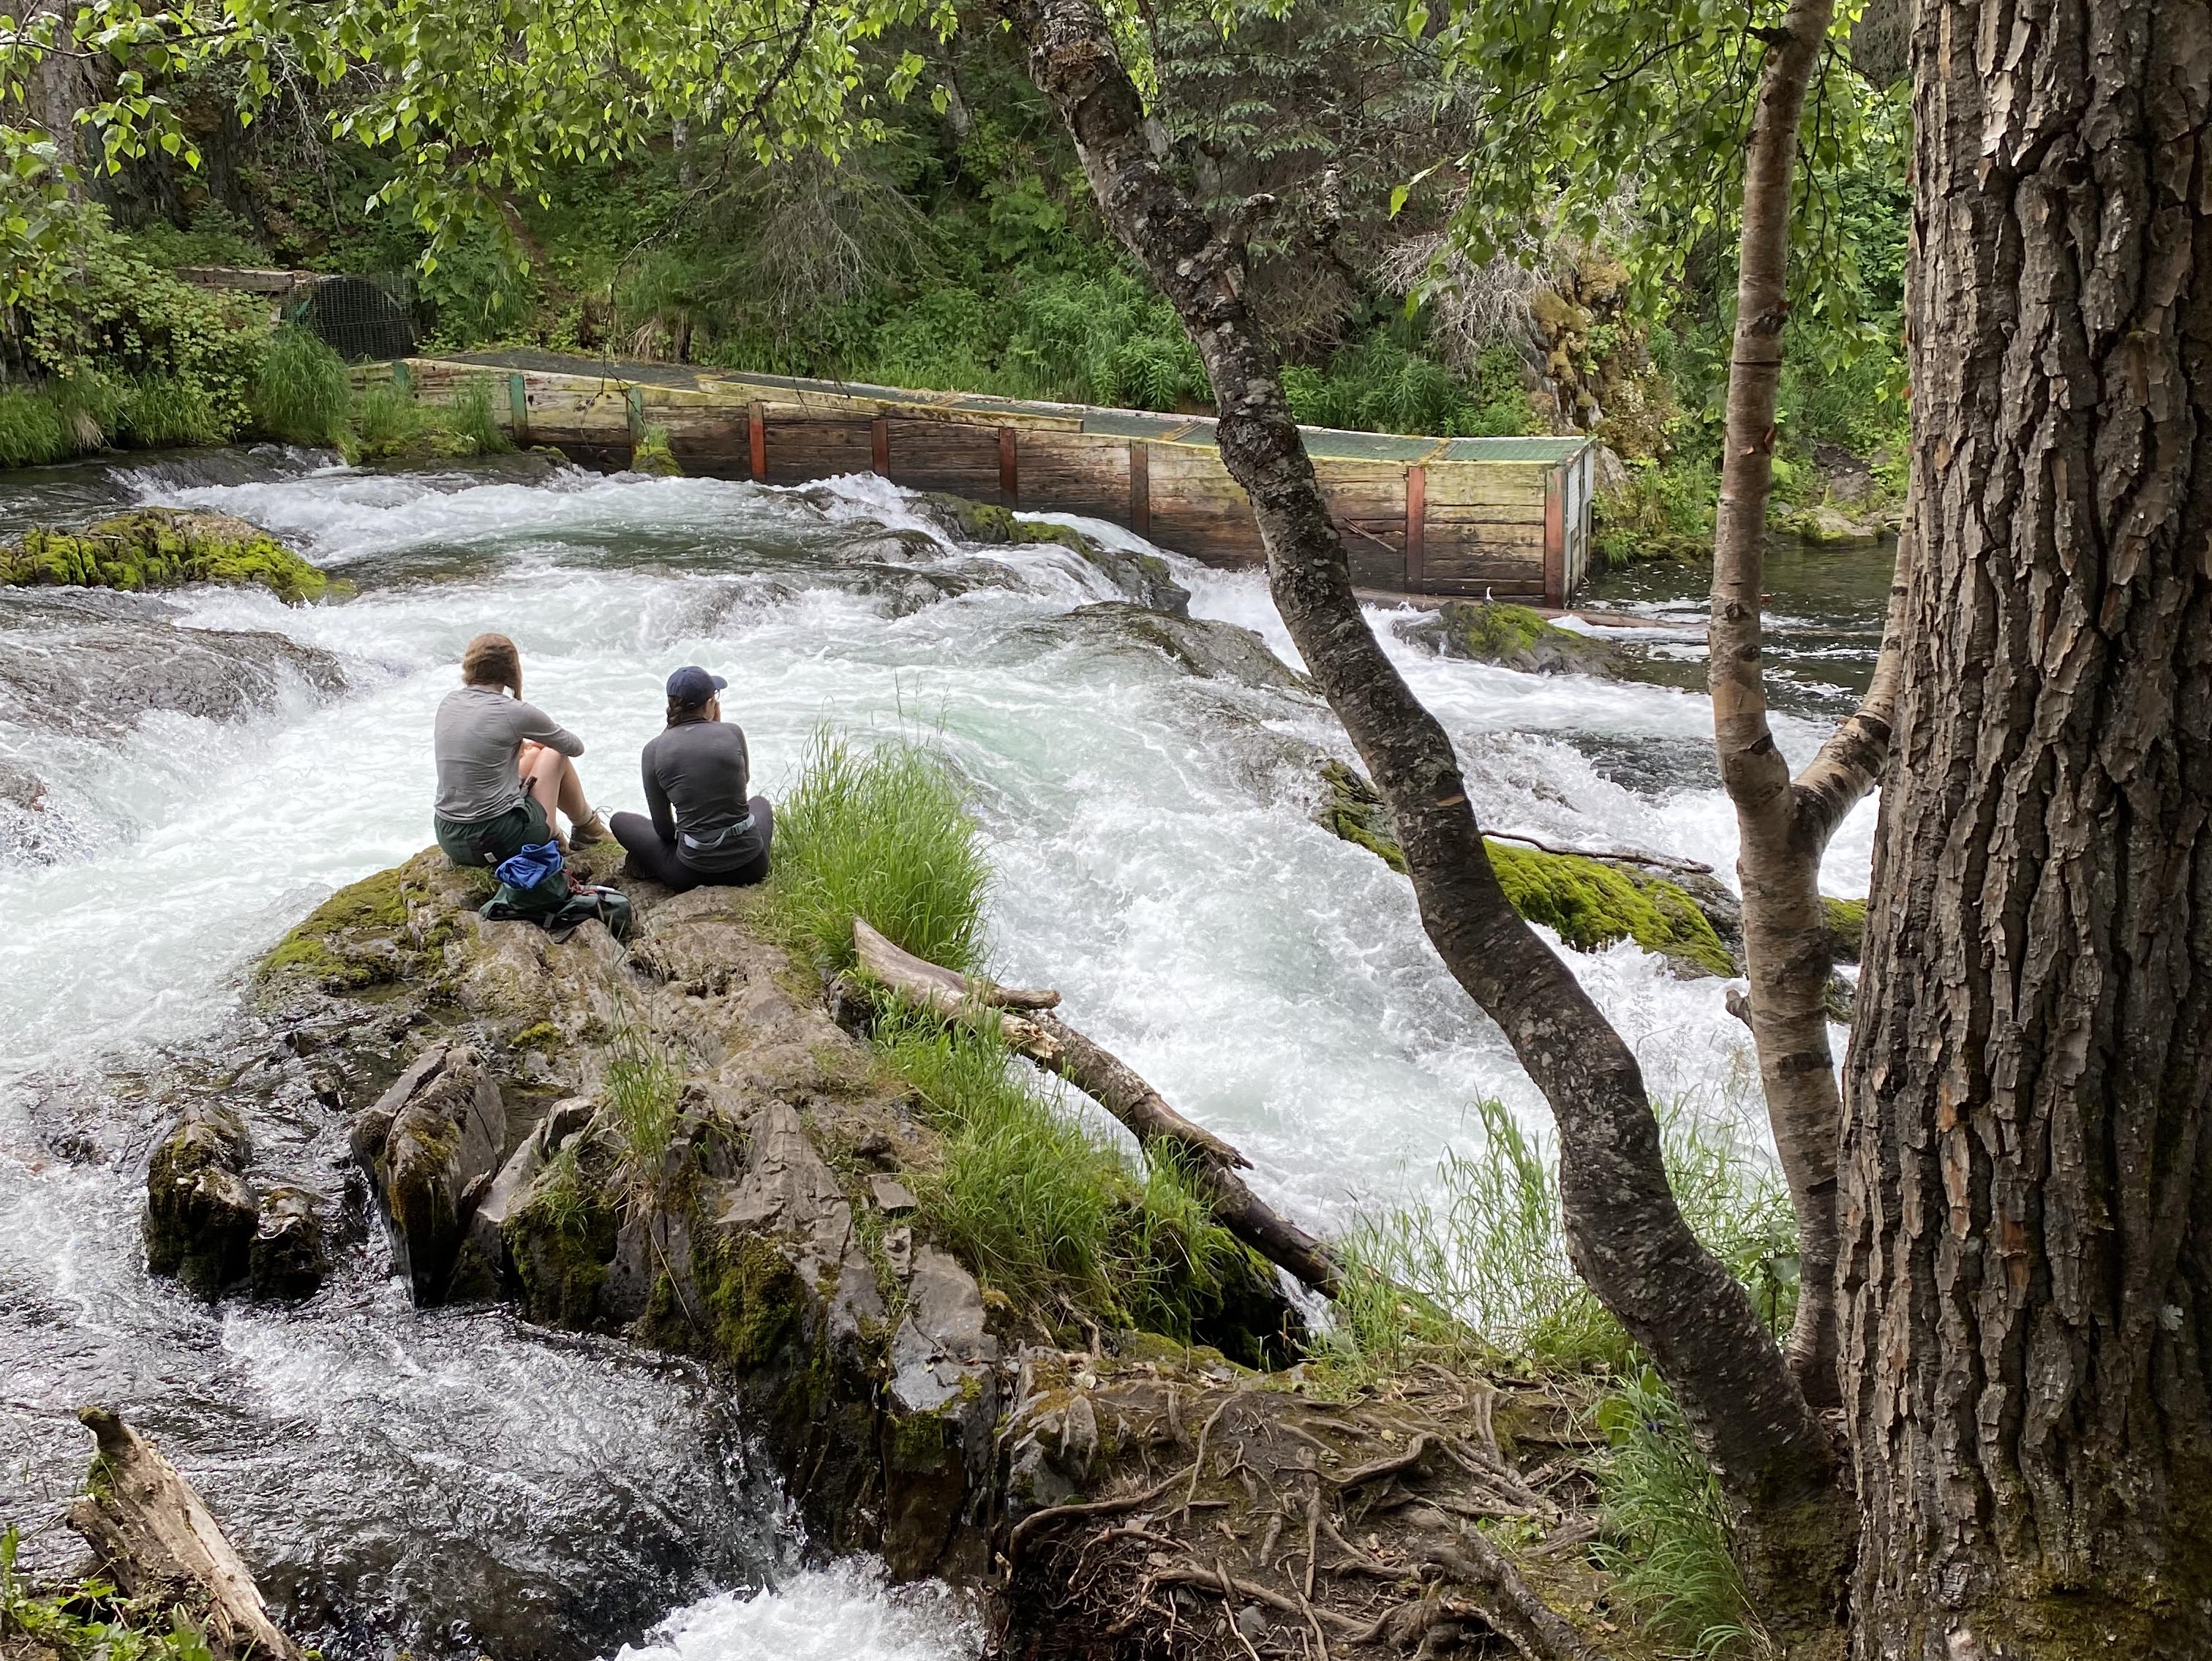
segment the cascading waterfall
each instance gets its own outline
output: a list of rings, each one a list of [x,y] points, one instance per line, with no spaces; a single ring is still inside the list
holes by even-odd
[[[274,450],[19,479],[0,495],[0,526],[64,518],[131,499],[216,507],[267,525],[361,587],[350,603],[289,611],[260,591],[204,591],[114,606],[97,619],[114,674],[46,683],[0,675],[0,1294],[7,1516],[47,1516],[83,1471],[77,1401],[115,1400],[179,1455],[306,1635],[330,1652],[588,1655],[678,1611],[644,1648],[657,1661],[768,1653],[943,1661],[978,1641],[941,1588],[886,1590],[863,1564],[802,1567],[775,1487],[708,1379],[684,1363],[524,1329],[498,1312],[410,1310],[376,1240],[299,1311],[202,1306],[143,1274],[137,1220],[144,1152],[161,1125],[158,1079],[231,1029],[241,972],[331,888],[408,857],[428,840],[430,717],[469,635],[496,627],[521,644],[528,694],[587,739],[581,773],[597,804],[637,807],[636,749],[659,726],[661,677],[688,660],[722,673],[769,793],[787,785],[822,726],[928,734],[971,782],[1000,873],[990,920],[1006,978],[1061,987],[1070,1009],[1182,1107],[1246,1149],[1270,1198],[1323,1228],[1422,1188],[1480,1097],[1540,1118],[1534,1089],[1426,949],[1404,880],[1311,822],[1313,755],[1349,753],[1324,705],[1294,690],[1195,676],[1077,608],[1120,594],[1067,549],[951,547],[904,494],[872,478],[784,492],[712,481],[599,477],[528,457],[438,476],[357,473]],[[1392,655],[1458,741],[1485,824],[1566,843],[1644,848],[1733,866],[1733,820],[1711,772],[1704,696],[1668,685],[1539,677],[1437,658],[1392,636]],[[1654,1089],[1726,1115],[1756,1112],[1747,1037],[1722,1006],[1723,982],[1683,980],[1626,944],[1572,962],[1638,1050]],[[1827,671],[1872,656],[1832,614],[1784,622],[1783,671],[1803,682],[1780,737],[1802,761],[1838,705]],[[1295,663],[1260,578],[1175,563],[1195,614],[1253,627]],[[179,641],[233,662],[246,707],[159,707]],[[255,1131],[338,1169],[343,1143],[307,1101]],[[1865,806],[1836,840],[1826,876],[1837,893],[1863,892],[1872,818]],[[0,650],[58,639],[55,616],[0,596]],[[1696,636],[1653,632],[1652,655],[1695,659]]]

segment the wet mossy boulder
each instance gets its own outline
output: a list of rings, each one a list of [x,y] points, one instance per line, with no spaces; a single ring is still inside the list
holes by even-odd
[[[1811,545],[1821,547],[1868,546],[1881,540],[1878,526],[1853,517],[1850,512],[1829,502],[1785,512],[1775,522],[1775,529]]]
[[[319,1289],[329,1274],[330,1256],[318,1197],[305,1188],[281,1184],[261,1195],[258,1224],[246,1254],[247,1280],[256,1300],[291,1301],[307,1297]]]
[[[1525,919],[1548,926],[1573,949],[1589,952],[1629,939],[1693,974],[1728,977],[1738,973],[1734,960],[1710,920],[1685,888],[1665,878],[1644,874],[1621,864],[1490,840],[1486,844],[1493,869],[1510,903]]]
[[[500,1167],[507,1145],[507,1111],[498,1082],[472,1048],[437,1046],[425,1051],[356,1122],[352,1133],[353,1150],[368,1175],[390,1230],[396,1264],[408,1279],[416,1305],[425,1307],[444,1301],[465,1238],[471,1210]]]
[[[1829,933],[1832,958],[1835,963],[1854,965],[1862,961],[1868,901],[1863,899],[1842,899],[1823,896],[1821,903]]]
[[[61,585],[143,591],[201,583],[264,586],[289,604],[323,600],[331,589],[325,573],[260,528],[227,514],[146,506],[72,530],[35,529],[0,549],[0,582],[10,585]]]
[[[176,1278],[196,1294],[211,1299],[246,1278],[259,1216],[259,1205],[247,1179],[253,1155],[246,1128],[238,1115],[217,1105],[198,1104],[187,1109],[155,1149],[149,1164],[143,1228],[149,1272]]]
[[[1498,840],[1485,840],[1491,863],[1508,900],[1526,920],[1549,927],[1572,949],[1590,952],[1626,939],[1668,959],[1683,973],[1727,977],[1739,973],[1735,950],[1741,935],[1735,899],[1716,879],[1668,876],[1632,861],[1540,850]],[[1323,794],[1316,820],[1340,838],[1368,849],[1402,874],[1407,867],[1387,808],[1369,779],[1347,764],[1330,758],[1319,767]]]
[[[683,469],[673,452],[666,427],[652,427],[645,429],[634,446],[629,467],[631,471],[655,477],[683,477]]]
[[[1393,626],[1401,639],[1425,646],[1447,658],[1479,662],[1528,673],[1589,675],[1610,678],[1622,673],[1624,657],[1614,646],[1556,626],[1528,607],[1498,602],[1453,601],[1418,618],[1401,621]]]
[[[927,493],[917,504],[922,515],[953,539],[982,547],[1049,543],[1067,548],[1103,574],[1135,603],[1187,618],[1190,596],[1174,579],[1168,563],[1158,555],[1110,548],[1066,525],[1021,516],[1012,510],[944,493]]]

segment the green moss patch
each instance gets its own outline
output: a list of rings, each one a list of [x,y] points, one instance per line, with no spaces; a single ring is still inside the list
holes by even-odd
[[[1587,952],[1628,938],[1647,949],[1713,975],[1728,976],[1736,973],[1733,961],[1711,924],[1685,890],[1674,884],[1583,856],[1553,853],[1490,840],[1486,846],[1493,869],[1510,902],[1525,919],[1550,927],[1570,946]]]
[[[325,598],[331,584],[323,572],[260,529],[225,514],[144,507],[71,531],[35,530],[0,550],[0,583],[15,585],[96,586],[137,591],[201,583],[264,586],[290,604]]]
[[[1845,900],[1822,896],[1821,905],[1831,938],[1832,956],[1836,963],[1856,964],[1861,960],[1868,903],[1864,899]]]
[[[378,964],[343,950],[346,937],[367,931],[391,933],[404,928],[408,920],[404,867],[393,867],[340,889],[286,935],[258,967],[257,974],[264,978],[288,973],[305,976],[335,989],[373,985],[387,973]]]
[[[1699,973],[1727,976],[1736,973],[1735,961],[1710,920],[1684,887],[1626,866],[1581,855],[1555,853],[1492,840],[1485,844],[1507,900],[1524,918],[1552,928],[1569,947],[1589,952],[1626,938]],[[1319,768],[1327,791],[1316,821],[1341,839],[1369,849],[1401,874],[1407,867],[1389,812],[1374,787],[1356,768],[1330,759]],[[1863,902],[1830,901],[1832,908],[1858,905],[1863,918]],[[1840,929],[1837,912],[1831,910],[1832,924]]]

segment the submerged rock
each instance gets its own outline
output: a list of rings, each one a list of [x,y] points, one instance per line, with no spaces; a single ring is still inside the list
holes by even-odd
[[[198,1105],[188,1110],[157,1145],[149,1162],[143,1228],[149,1272],[177,1278],[198,1294],[212,1299],[248,1276],[250,1254],[260,1219],[258,1204],[247,1179],[253,1152],[246,1126],[237,1115],[217,1106]]]
[[[1498,602],[1449,601],[1435,611],[1392,625],[1400,638],[1430,647],[1444,657],[1486,663],[1524,672],[1543,674],[1585,674],[1612,678],[1623,672],[1625,656],[1609,643],[1559,627],[1530,608]]]
[[[1204,678],[1232,681],[1256,689],[1310,692],[1311,682],[1278,658],[1257,633],[1225,621],[1177,616],[1128,603],[1109,602],[1087,605],[1029,626],[1031,631],[1057,639],[1094,643],[1162,655],[1184,670]]]
[[[260,585],[291,604],[324,599],[331,585],[324,573],[263,530],[234,516],[197,510],[145,507],[106,518],[76,530],[34,530],[0,549],[0,584],[97,587],[136,591],[201,583]]]
[[[921,498],[917,511],[954,540],[985,546],[1053,543],[1074,551],[1136,604],[1187,618],[1190,596],[1175,579],[1166,561],[1155,555],[1113,549],[1066,525],[1019,516],[1015,511],[943,493],[927,493]]]

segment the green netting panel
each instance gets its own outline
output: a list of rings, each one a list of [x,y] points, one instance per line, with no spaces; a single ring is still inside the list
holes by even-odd
[[[1449,440],[1436,460],[1453,462],[1514,462],[1555,464],[1571,459],[1589,446],[1590,439],[1577,437],[1499,437],[1496,438],[1462,438]]]
[[[1413,464],[1430,458],[1440,442],[1436,438],[1374,433],[1323,428],[1301,428],[1309,454],[1336,459]]]

